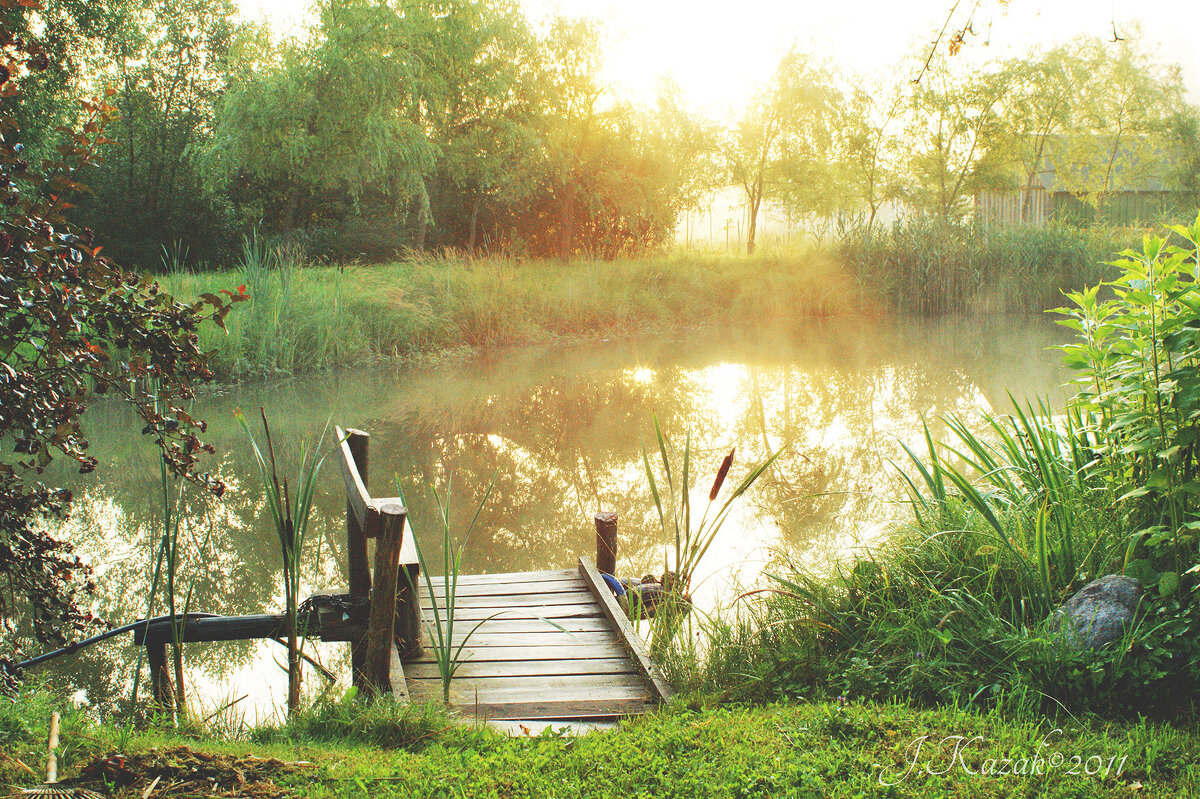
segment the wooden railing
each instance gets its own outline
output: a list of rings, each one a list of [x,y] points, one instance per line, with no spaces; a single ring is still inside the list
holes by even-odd
[[[369,434],[359,430],[343,431],[340,427],[335,430],[340,441],[342,471],[347,495],[347,547],[349,592],[352,596],[367,598],[365,635],[352,642],[352,684],[368,693],[404,691],[403,678],[399,663],[421,653],[421,620],[417,584],[419,565],[411,530],[406,530],[407,512],[400,497],[372,498],[368,492]],[[374,570],[369,565],[367,539],[375,539]]]

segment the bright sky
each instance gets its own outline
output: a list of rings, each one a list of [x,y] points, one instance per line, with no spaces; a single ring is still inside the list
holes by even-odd
[[[673,76],[690,104],[716,114],[740,104],[747,93],[772,73],[782,52],[795,42],[801,49],[829,57],[851,72],[885,74],[902,64],[905,76],[919,63],[913,54],[941,28],[955,0],[735,0],[723,4],[707,0],[521,0],[528,18],[536,24],[558,11],[566,15],[598,17],[604,21],[609,38],[606,49],[606,74],[617,90],[636,99],[652,98],[661,76]],[[982,0],[973,25],[976,34],[964,50],[966,57],[983,59],[1020,53],[1037,44],[1051,44],[1085,34],[1110,39],[1114,20],[1121,35],[1140,19],[1144,41],[1167,63],[1180,63],[1192,102],[1200,104],[1200,4],[1194,0],[1010,0],[1006,9],[993,0]],[[304,18],[308,0],[238,0],[247,17],[268,17],[276,27],[295,29]],[[960,0],[959,20],[978,0]]]

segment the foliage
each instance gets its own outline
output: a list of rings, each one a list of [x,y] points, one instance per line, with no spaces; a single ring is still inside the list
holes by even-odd
[[[326,700],[291,714],[285,723],[278,726],[269,723],[253,728],[249,739],[258,744],[281,742],[304,744],[319,743],[342,746],[347,744],[385,749],[416,749],[421,742],[434,743],[437,736],[451,726],[444,706],[416,704],[397,701],[390,695],[382,696],[368,704],[356,700],[356,691],[352,688],[338,701]]]
[[[409,86],[417,71],[405,17],[389,5],[358,0],[326,0],[317,5],[318,25],[305,40],[292,41],[243,61],[221,103],[212,140],[206,144],[205,160],[212,185],[220,186],[249,177],[282,188],[282,196],[273,196],[270,209],[279,230],[287,234],[313,217],[328,193],[343,189],[355,204],[369,187],[381,183],[394,208],[420,193],[422,176],[432,167],[433,150],[416,122],[397,112],[395,87]]]
[[[466,796],[546,796],[775,797],[850,797],[880,794],[901,799],[932,796],[989,797],[1007,791],[1058,799],[1081,796],[1121,797],[1135,790],[1144,797],[1185,796],[1197,780],[1196,732],[1143,722],[1115,724],[1065,718],[1049,725],[1044,718],[973,712],[954,708],[921,711],[901,704],[868,702],[855,697],[846,702],[715,708],[694,700],[598,734],[576,736],[553,733],[508,736],[443,720],[421,706],[406,710],[382,702],[365,709],[352,702],[314,709],[312,723],[302,716],[277,732],[264,728],[251,743],[230,742],[216,735],[186,738],[169,731],[148,730],[129,741],[129,762],[145,762],[177,748],[192,763],[211,763],[237,756],[242,763],[279,761],[295,765],[293,773],[280,769],[267,783],[248,769],[237,789],[243,794],[285,789],[301,797],[437,797],[453,784]],[[35,763],[44,751],[49,702],[39,697],[25,697],[0,709],[0,729],[26,729],[4,751],[23,762]],[[63,740],[74,742],[59,757],[63,776],[74,777],[89,763],[112,752],[114,736],[111,728],[68,713],[63,720]],[[0,779],[24,785],[35,780],[9,760],[0,761]],[[963,736],[962,763],[951,760],[957,740],[946,735]],[[905,779],[917,739],[923,742],[918,761]],[[1107,776],[1083,772],[1089,757],[1091,772],[1113,760]],[[990,758],[993,774],[980,773]]]
[[[322,454],[322,447],[328,428],[328,422],[311,453],[307,442],[303,443],[299,455],[300,469],[294,495],[290,489],[287,478],[279,479],[275,449],[264,409],[260,409],[266,445],[266,454],[259,446],[242,413],[235,414],[249,438],[262,483],[268,509],[279,541],[283,570],[283,587],[285,603],[285,620],[288,648],[288,711],[293,713],[300,705],[302,644],[299,639],[304,634],[299,625],[301,566],[317,478],[328,451]]]
[[[145,434],[153,434],[171,473],[201,482],[219,496],[225,486],[214,477],[193,474],[199,456],[206,448],[195,434],[205,429],[178,405],[192,395],[191,381],[211,377],[196,331],[207,319],[221,325],[228,311],[245,295],[227,292],[228,299],[210,293],[190,304],[177,303],[157,285],[124,270],[102,256],[90,230],[74,231],[64,220],[68,195],[84,190],[80,173],[96,165],[98,149],[107,143],[102,131],[116,113],[110,94],[84,102],[82,132],[66,129],[59,158],[45,162],[45,176],[30,165],[12,109],[22,95],[23,70],[47,68],[49,57],[41,46],[4,28],[0,33],[3,51],[0,164],[4,208],[0,214],[0,351],[4,352],[0,380],[0,437],[11,450],[0,463],[0,544],[0,612],[5,617],[4,648],[12,652],[32,642],[60,643],[93,620],[76,606],[78,587],[89,580],[87,568],[38,521],[63,516],[71,494],[26,479],[41,474],[57,452],[78,463],[82,473],[96,468],[80,420],[92,394],[113,393],[127,400],[146,423]],[[6,20],[33,13],[31,3],[2,2]],[[158,384],[157,398],[145,390],[149,380]]]
[[[1175,240],[1146,235],[1141,251],[1125,250],[1114,264],[1121,272],[1110,284],[1112,297],[1101,300],[1097,287],[1068,295],[1073,304],[1062,323],[1077,332],[1077,339],[1065,348],[1068,364],[1077,370],[1078,404],[1096,414],[1096,451],[1111,485],[1120,491],[1137,529],[1129,543],[1126,568],[1167,598],[1179,596],[1184,605],[1200,604],[1200,577],[1196,533],[1200,528],[1200,512],[1193,497],[1200,491],[1200,451],[1200,373],[1196,370],[1200,346],[1200,293],[1197,282],[1200,266],[1200,216],[1193,226],[1170,226]]]
[[[223,262],[230,257],[236,237],[235,222],[222,197],[206,197],[194,152],[209,137],[216,104],[224,90],[240,42],[252,32],[235,19],[236,7],[228,0],[122,0],[120,13],[92,56],[88,82],[112,84],[117,90],[110,100],[120,115],[108,126],[107,135],[120,144],[106,150],[106,161],[89,182],[91,191],[77,202],[80,207],[71,216],[77,223],[90,226],[108,245],[109,257],[144,270],[157,269],[161,247],[168,245],[198,261]]]
[[[410,527],[408,535],[412,535],[431,608],[433,620],[424,619],[439,672],[443,702],[449,703],[451,684],[463,658],[463,652],[471,637],[483,624],[501,615],[504,611],[497,612],[477,622],[461,637],[455,636],[457,588],[463,556],[472,531],[495,486],[494,478],[476,509],[460,541],[453,541],[448,503],[450,490],[449,480],[445,492],[445,499],[434,487],[433,491],[440,518],[442,560],[441,564],[442,588],[440,596],[435,589],[431,570],[424,553]],[[412,591],[419,592],[419,587],[413,584]],[[405,571],[405,579],[410,575]]]
[[[834,198],[830,165],[833,145],[835,110],[843,99],[833,90],[829,70],[796,50],[784,55],[770,82],[760,90],[722,146],[731,181],[744,192],[749,214],[747,254],[754,253],[757,218],[764,201],[777,202],[791,214],[801,215],[832,210],[828,204]]]
[[[1061,303],[1061,291],[1081,289],[1111,276],[1111,268],[1104,264],[1114,250],[1130,243],[1131,232],[1101,227],[1083,229],[1064,225],[1028,226],[1001,228],[943,223],[937,220],[913,220],[883,228],[855,227],[837,245],[840,258],[861,286],[874,288],[898,310],[926,314],[962,313],[986,311],[1025,312],[1046,310]]]
[[[1010,417],[984,416],[986,435],[974,434],[963,419],[946,418],[954,442],[936,446],[927,428],[921,455],[910,449],[908,484],[914,521],[831,575],[815,575],[794,564],[773,577],[776,586],[734,618],[712,625],[711,659],[692,679],[739,695],[763,698],[811,691],[915,699],[923,702],[990,703],[1044,710],[1047,703],[1103,713],[1184,716],[1195,709],[1199,681],[1200,568],[1195,532],[1200,526],[1194,506],[1200,391],[1195,361],[1200,308],[1197,287],[1200,221],[1191,227],[1171,226],[1172,240],[1147,235],[1140,251],[1127,250],[1112,264],[1120,274],[1104,285],[1068,294],[1074,306],[1060,311],[1077,338],[1062,347],[1066,363],[1078,371],[1077,393],[1061,416],[1044,405],[1016,407]],[[1069,595],[1096,577],[1115,572],[1136,576],[1145,590],[1138,618],[1121,641],[1097,651],[1068,652],[1051,616]]]

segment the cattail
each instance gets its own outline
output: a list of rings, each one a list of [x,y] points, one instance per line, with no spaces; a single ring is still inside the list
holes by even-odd
[[[709,501],[714,501],[717,497],[721,487],[731,467],[734,457],[735,449],[731,449],[730,453],[725,457],[718,472],[710,492]]]

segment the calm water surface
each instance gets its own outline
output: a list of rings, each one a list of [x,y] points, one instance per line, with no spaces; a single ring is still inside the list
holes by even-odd
[[[738,450],[730,481],[780,447],[785,452],[732,515],[701,566],[697,602],[718,605],[755,583],[768,561],[787,556],[818,565],[877,538],[890,520],[905,513],[893,463],[903,463],[902,443],[922,447],[921,419],[953,413],[975,421],[982,410],[1007,410],[1009,390],[1019,399],[1046,396],[1061,405],[1066,375],[1051,347],[1064,337],[1046,318],[991,318],[896,323],[838,322],[804,325],[785,333],[696,333],[670,338],[508,351],[449,366],[371,369],[209,390],[196,403],[219,453],[205,465],[231,488],[221,504],[188,495],[188,570],[192,610],[231,614],[278,611],[282,606],[278,548],[235,410],[267,409],[277,441],[287,442],[293,457],[302,436],[317,436],[327,420],[371,432],[370,487],[376,497],[404,493],[418,538],[430,552],[441,544],[431,486],[449,487],[452,517],[462,530],[493,477],[497,485],[468,544],[464,572],[500,572],[569,567],[594,549],[593,515],[598,508],[619,513],[621,574],[661,573],[668,542],[657,523],[642,465],[642,443],[654,448],[654,416],[680,448],[690,435],[696,481],[693,503],[704,503],[719,461],[732,446]],[[101,466],[92,476],[64,476],[78,491],[69,534],[97,567],[100,613],[119,623],[144,616],[161,503],[154,449],[140,437],[137,419],[121,405],[89,410],[89,430]],[[209,710],[244,696],[232,708],[251,722],[271,714],[286,698],[282,647],[261,643],[195,644],[187,650],[197,702]],[[307,558],[308,589],[343,589],[344,579],[344,496],[337,461],[331,457],[322,474]],[[47,675],[69,681],[91,702],[126,694],[138,652],[129,643],[113,643],[67,659]],[[314,654],[345,675],[345,646],[320,645]],[[315,693],[323,682],[310,672],[305,684]]]

